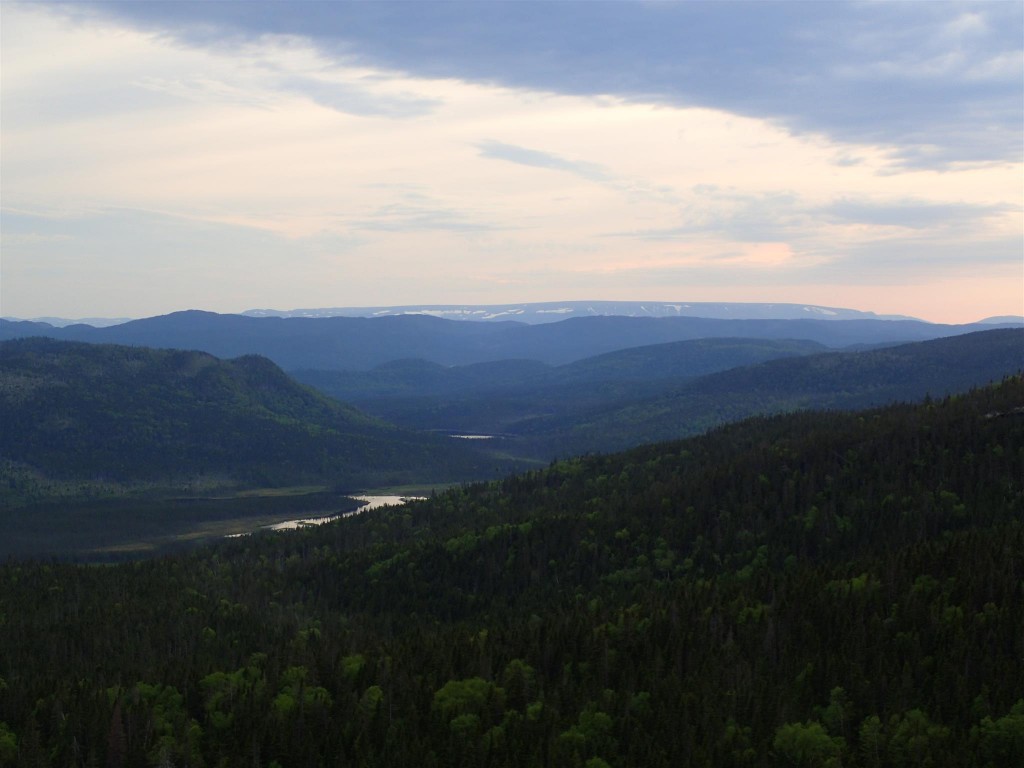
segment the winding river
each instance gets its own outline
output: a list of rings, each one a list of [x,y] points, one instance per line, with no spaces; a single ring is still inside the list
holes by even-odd
[[[367,503],[355,510],[337,515],[321,517],[290,520],[264,527],[264,529],[277,531],[282,530],[290,530],[312,525],[320,525],[335,519],[357,515],[383,506],[400,505],[407,501],[425,498],[421,497],[390,495],[356,495],[350,497]]]

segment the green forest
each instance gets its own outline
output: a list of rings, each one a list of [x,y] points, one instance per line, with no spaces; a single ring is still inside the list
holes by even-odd
[[[860,412],[819,411],[755,418],[682,441],[643,446],[623,454],[578,457],[498,481],[460,486],[424,500],[290,533],[258,534],[185,553],[111,566],[13,560],[0,567],[0,763],[21,766],[617,766],[1008,766],[1024,764],[1024,383],[1013,377],[965,394]]]
[[[140,490],[184,491],[322,484],[341,490],[356,490],[377,484],[478,479],[512,467],[510,462],[485,457],[462,442],[394,427],[298,383],[266,358],[250,355],[226,361],[201,352],[67,342],[36,338],[0,343],[0,503],[9,508],[50,500],[54,496],[102,496]]]

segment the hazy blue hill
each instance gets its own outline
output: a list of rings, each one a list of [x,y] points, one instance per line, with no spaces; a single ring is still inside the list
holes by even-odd
[[[44,322],[21,320],[10,320],[0,318],[0,341],[37,336],[54,336],[59,333],[58,328],[51,324]]]
[[[936,340],[850,353],[835,352],[778,360],[711,374],[645,400],[636,400],[628,405],[560,418],[534,420],[522,432],[533,436],[530,450],[568,455],[592,451],[605,451],[692,434],[720,424],[759,414],[811,408],[853,409],[899,401],[915,401],[929,395],[937,397],[996,381],[1024,370],[1024,329],[996,329]]]
[[[995,329],[931,341],[846,352],[819,353],[824,348],[814,342],[747,339],[705,339],[631,348],[556,367],[537,369],[534,377],[503,385],[498,377],[474,387],[462,375],[466,368],[444,369],[441,373],[451,387],[433,386],[417,390],[416,374],[428,364],[409,364],[400,368],[407,377],[387,394],[380,373],[299,372],[299,378],[334,396],[348,399],[383,419],[412,428],[504,435],[509,449],[542,459],[598,450],[610,450],[694,433],[727,421],[760,413],[811,407],[858,407],[959,391],[1024,369],[1024,329]],[[797,356],[759,365],[755,362]]]
[[[471,392],[486,393],[556,385],[574,385],[603,381],[637,381],[672,378],[690,378],[712,372],[771,359],[824,351],[826,347],[816,342],[792,340],[729,339],[701,339],[629,348],[558,366],[552,366],[532,360],[504,360],[460,366],[444,366],[424,360],[402,360],[386,363],[367,371],[327,371],[301,370],[292,372],[295,377],[343,401],[364,401],[393,396],[446,395]]]
[[[704,374],[774,358],[818,352],[826,348],[815,342],[787,340],[735,339],[701,339],[625,349],[557,367],[533,361],[511,360],[446,368],[423,361],[399,361],[382,365],[370,371],[295,371],[296,378],[340,400],[349,401],[386,420],[412,428],[491,434],[522,428],[524,421],[558,414],[564,417],[657,394],[672,383]]]
[[[44,335],[55,338],[96,343],[126,344],[158,348],[191,349],[207,352],[221,358],[232,358],[247,354],[261,354],[286,369],[307,368],[355,370],[368,368],[391,360],[420,357],[448,364],[474,362],[479,356],[479,349],[493,343],[481,340],[498,337],[506,330],[502,324],[455,323],[424,316],[385,317],[377,319],[355,318],[254,318],[192,310],[133,321],[115,326],[100,328],[80,325],[39,330],[38,324],[5,323],[0,326],[7,338],[30,335]]]
[[[466,445],[438,437],[414,434],[383,423],[293,381],[269,360],[251,355],[224,362],[205,353],[54,341],[39,338],[0,343],[0,458],[52,478],[128,482],[179,483],[197,476],[218,479],[224,484],[273,485],[317,481],[344,488],[357,488],[371,483],[489,476],[493,470]]]
[[[794,339],[813,341],[835,348],[851,345],[917,341],[959,334],[992,326],[970,325],[940,325],[914,321],[865,319],[837,320],[730,320],[687,317],[582,317],[538,325],[509,322],[464,322],[419,315],[354,318],[348,317],[304,318],[254,317],[187,311],[102,328],[80,325],[58,328],[0,320],[0,339],[39,335],[69,340],[199,350],[224,358],[260,353],[285,369],[366,370],[388,361],[416,358],[451,366],[512,359],[534,360],[555,366],[630,347],[710,337],[723,338]]]
[[[979,324],[986,325],[1014,325],[1019,326],[1024,325],[1024,316],[1018,315],[1009,315],[1005,316],[994,316],[985,318],[976,322]]]
[[[296,379],[312,386],[342,401],[361,402],[395,397],[444,396],[460,393],[500,389],[528,384],[545,379],[552,372],[552,367],[540,362],[528,360],[506,360],[471,364],[464,366],[446,366],[424,360],[398,360],[382,364],[368,371],[298,370],[290,372]]]
[[[586,359],[562,366],[557,371],[557,378],[566,383],[593,381],[622,381],[696,377],[710,373],[778,358],[804,355],[826,351],[826,346],[818,342],[788,339],[706,338],[630,348]]]
[[[615,350],[658,343],[707,338],[792,339],[813,341],[835,348],[861,343],[884,343],[926,340],[984,329],[988,326],[940,325],[916,321],[856,319],[840,321],[814,320],[729,320],[683,317],[677,318],[591,317],[569,319],[558,323],[523,327],[512,339],[506,357],[532,358],[554,363],[569,362]],[[528,353],[532,349],[542,349],[545,356]]]

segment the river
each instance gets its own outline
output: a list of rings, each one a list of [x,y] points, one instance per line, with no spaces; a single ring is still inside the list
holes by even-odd
[[[312,525],[320,525],[335,519],[357,515],[383,506],[400,505],[407,501],[421,499],[425,497],[416,497],[392,495],[356,495],[350,497],[367,503],[355,510],[337,515],[321,517],[290,520],[264,527],[264,529],[277,531],[282,530],[291,530]]]

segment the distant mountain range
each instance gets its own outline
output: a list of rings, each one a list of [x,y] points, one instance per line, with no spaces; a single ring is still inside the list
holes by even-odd
[[[73,318],[53,317],[35,317],[28,320],[28,322],[50,325],[56,327],[63,327],[71,325],[87,325],[95,327],[104,327],[121,324],[132,320],[134,318],[124,317],[113,318],[105,317]],[[5,317],[0,320],[15,321],[19,321],[19,318]]]
[[[894,320],[920,320],[912,316],[884,314],[845,308],[789,303],[709,302],[566,301],[484,305],[424,304],[364,307],[301,308],[288,310],[266,309],[249,309],[238,314],[250,317],[298,317],[303,318],[358,317],[369,318],[404,315],[424,315],[453,320],[480,322],[514,321],[529,324],[551,323],[575,317],[614,316],[629,317],[694,317],[718,319],[815,319],[838,320],[863,319]],[[120,317],[91,317],[87,318],[35,317],[26,321],[61,327],[84,324],[99,328],[130,322],[134,318]],[[979,324],[1024,324],[1024,315],[991,316],[975,322]],[[25,318],[3,317],[7,321],[25,321]]]
[[[434,304],[364,307],[305,308],[288,310],[264,309],[250,309],[239,314],[252,317],[376,317],[415,314],[455,320],[489,322],[513,320],[530,324],[555,322],[573,317],[608,316],[651,317],[699,317],[725,319],[917,319],[901,315],[881,315],[852,309],[788,303],[581,301],[537,302],[491,305],[458,305]],[[133,318],[87,318],[35,317],[28,320],[60,327],[81,324],[103,327],[127,322]],[[4,317],[5,320],[16,321],[24,318]]]
[[[920,341],[993,328],[992,324],[942,325],[913,320],[850,319],[760,319],[734,320],[694,317],[641,317],[607,316],[574,317],[556,322],[531,325],[523,322],[463,322],[416,314],[367,318],[345,317],[252,317],[195,311],[185,311],[102,328],[79,324],[60,328],[44,323],[0,321],[0,340],[39,335],[66,340],[204,351],[224,359],[259,353],[286,369],[365,370],[393,360],[421,359],[447,366],[513,359],[524,359],[559,365],[614,351],[640,346],[702,338],[791,339],[811,341],[833,348]]]
[[[861,319],[917,319],[900,315],[883,315],[851,309],[786,303],[646,302],[616,301],[569,301],[488,305],[421,305],[296,309],[284,311],[269,309],[249,310],[241,314],[256,317],[373,317],[416,314],[455,320],[489,322],[511,320],[531,324],[548,323],[576,317],[613,316],[638,317],[695,317],[721,319],[819,319],[838,320]]]

